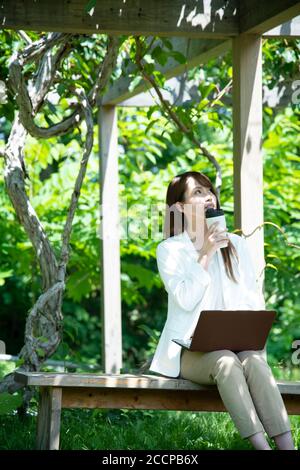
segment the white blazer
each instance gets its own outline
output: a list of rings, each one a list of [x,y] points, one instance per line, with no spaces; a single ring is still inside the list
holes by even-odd
[[[193,333],[202,310],[218,308],[219,302],[217,293],[223,294],[224,309],[265,309],[265,303],[263,295],[258,286],[250,253],[244,238],[236,234],[228,233],[230,239],[236,248],[240,262],[233,261],[233,268],[238,284],[230,280],[226,273],[221,251],[217,250],[210,261],[207,272],[197,261],[199,256],[186,230],[180,234],[170,237],[159,243],[156,250],[157,262],[159,273],[168,294],[168,307],[167,318],[152,360],[149,370],[170,377],[178,377],[180,373],[180,359],[182,347],[172,341],[173,338],[189,339]],[[265,345],[262,351],[264,357],[267,361]]]

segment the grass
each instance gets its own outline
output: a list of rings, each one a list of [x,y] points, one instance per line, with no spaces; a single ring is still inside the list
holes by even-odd
[[[76,410],[62,410],[61,435],[61,449],[68,450],[180,450],[254,450],[249,441],[241,438],[228,413],[150,410],[135,410],[119,409],[101,410],[78,409]],[[36,417],[37,411],[36,400],[33,400],[31,408],[25,416],[19,416],[16,411],[0,416],[0,450],[6,450],[35,449]],[[296,448],[300,448],[300,416],[290,416],[294,441]],[[291,380],[291,375],[289,371],[281,369],[273,375],[284,380]],[[2,374],[6,373],[14,367],[10,364],[0,368]],[[270,445],[275,448],[273,440],[267,437]]]
[[[175,450],[183,449],[188,450],[254,450],[249,441],[241,438],[228,414],[222,413],[130,410],[81,410],[62,410],[61,437],[61,449],[66,450]],[[35,449],[36,416],[29,414],[22,418],[15,415],[4,416],[0,417],[0,450],[17,450]],[[300,416],[290,416],[294,440],[297,448],[299,448],[300,440]],[[270,444],[274,449],[274,442],[268,438]]]

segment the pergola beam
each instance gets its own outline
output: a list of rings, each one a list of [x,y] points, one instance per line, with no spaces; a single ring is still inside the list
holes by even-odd
[[[284,23],[270,30],[263,34],[264,39],[265,38],[283,38],[296,39],[300,38],[300,16],[297,16],[291,20]]]
[[[163,89],[160,90],[164,99],[168,100],[171,105],[181,105],[188,102],[194,103],[199,101],[202,98],[198,89],[199,82],[194,80],[188,80],[184,74],[176,77],[173,77],[166,82],[165,87],[171,90],[171,91]],[[271,89],[264,85],[262,89],[263,97],[262,105],[272,108],[276,111],[290,105],[292,101],[292,96],[295,91],[293,84],[300,79],[300,73],[299,73],[289,78],[287,78],[279,82],[278,85]],[[148,107],[157,104],[158,99],[152,89],[118,103],[118,107]],[[233,105],[232,100],[230,95],[226,93],[222,98],[222,102],[230,109]]]
[[[179,82],[177,87],[175,82],[171,82],[174,87],[173,97],[168,93],[162,92],[171,103],[181,103],[183,98],[178,96],[177,90],[180,89],[182,94],[182,81],[181,74],[185,71],[204,63],[213,58],[218,57],[226,52],[231,48],[231,40],[203,40],[187,38],[180,38],[172,37],[167,39],[173,44],[173,49],[184,54],[187,60],[185,64],[180,64],[171,58],[164,67],[157,64],[157,70],[164,74],[167,79],[178,77]],[[117,80],[102,99],[103,104],[112,104],[122,106],[150,106],[156,103],[149,92],[149,85],[143,81],[133,90],[129,92],[129,86],[131,81],[130,74],[135,68],[131,63],[128,68],[126,77],[122,77]],[[300,15],[262,34],[263,38],[289,38],[291,39],[300,38]],[[275,91],[271,97],[273,102],[276,102],[280,107],[281,96],[276,97]],[[188,95],[188,89],[184,93]]]
[[[277,27],[299,15],[300,15],[300,1],[294,0],[272,0],[267,2],[259,0],[244,0],[239,3],[239,29],[240,33],[249,33],[262,34],[265,32]]]
[[[156,68],[168,79],[181,74],[185,71],[206,62],[210,59],[225,53],[231,46],[231,41],[205,40],[201,41],[192,39],[171,38],[170,40],[173,46],[173,49],[185,55],[187,59],[186,64],[181,64],[171,58],[164,67],[157,64]],[[129,91],[129,86],[131,81],[130,74],[135,68],[133,64],[130,64],[126,72],[126,76],[118,79],[101,100],[102,105],[103,104],[117,105],[135,96],[148,90],[150,85],[143,80],[134,90]]]
[[[97,1],[95,7],[88,12],[86,10],[87,0],[39,0],[38,4],[31,0],[1,0],[0,5],[0,25],[6,29],[16,29],[75,33],[83,34],[101,33],[113,35],[180,36],[208,38],[216,39],[233,37],[239,33],[238,28],[237,8],[238,0],[215,0],[212,5],[212,0],[203,0],[199,2],[195,0],[165,0],[161,1],[153,0],[144,1],[140,0],[105,0]]]
[[[227,39],[232,38],[244,32],[261,34],[284,23],[289,21],[300,14],[300,2],[296,0],[273,0],[268,2],[259,0],[217,0],[203,0],[199,2],[195,0],[165,0],[161,1],[153,0],[144,1],[140,0],[106,0],[98,0],[93,8],[86,10],[87,0],[39,0],[38,4],[31,0],[1,0],[0,5],[0,25],[3,29],[66,32],[70,33],[87,34],[99,33],[112,35],[181,36],[198,38],[221,39]]]

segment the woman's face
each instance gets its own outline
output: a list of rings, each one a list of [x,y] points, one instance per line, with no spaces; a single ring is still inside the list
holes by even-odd
[[[217,208],[217,201],[216,197],[210,188],[202,185],[197,181],[192,178],[188,185],[188,187],[185,193],[185,203],[190,204],[197,204],[203,205],[205,212],[208,207]]]
[[[185,193],[184,202],[177,202],[176,204],[179,210],[184,211],[189,226],[191,227],[198,218],[200,219],[200,223],[202,223],[206,210],[210,207],[217,209],[217,199],[216,197],[210,188],[202,185],[197,181],[192,178],[189,182]]]

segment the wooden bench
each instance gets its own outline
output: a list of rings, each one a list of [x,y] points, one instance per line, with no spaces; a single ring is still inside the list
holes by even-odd
[[[95,375],[91,374],[51,373],[31,373],[15,372],[15,380],[27,386],[38,386],[40,393],[37,426],[37,449],[59,450],[61,408],[145,409],[195,411],[207,411],[222,412],[226,411],[216,385],[202,385],[186,380],[153,375],[115,374]],[[276,381],[284,400],[288,413],[294,415],[300,415],[300,381],[295,382],[285,381]]]

